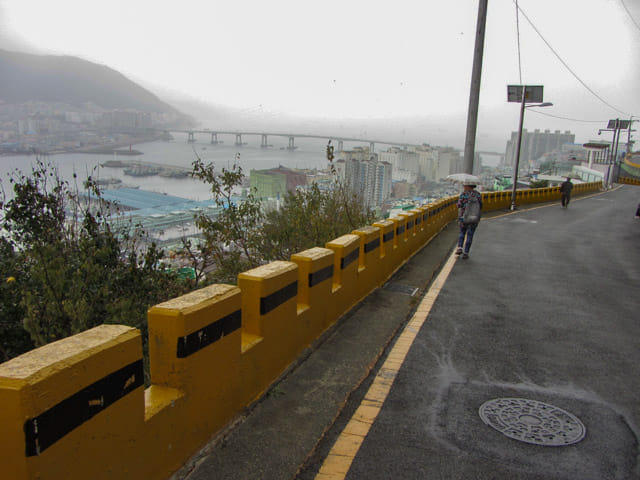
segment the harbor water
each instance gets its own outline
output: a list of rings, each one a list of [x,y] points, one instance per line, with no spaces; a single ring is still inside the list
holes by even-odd
[[[319,139],[296,139],[296,150],[288,150],[288,137],[269,137],[269,147],[260,147],[260,136],[244,136],[242,141],[247,143],[236,147],[234,136],[218,136],[225,143],[211,144],[207,135],[196,136],[196,142],[188,144],[186,134],[174,134],[174,140],[169,142],[158,141],[134,145],[135,150],[142,151],[141,155],[132,156],[78,153],[55,154],[45,158],[57,168],[62,178],[71,182],[75,173],[79,183],[89,176],[106,181],[112,179],[120,180],[119,185],[200,201],[211,198],[209,187],[201,181],[189,177],[177,178],[165,177],[157,175],[137,176],[125,175],[123,167],[102,167],[101,165],[111,160],[126,162],[141,162],[163,166],[191,169],[194,161],[199,158],[206,163],[213,163],[216,171],[231,167],[236,162],[242,167],[244,174],[248,176],[251,169],[265,169],[283,166],[291,168],[310,169],[324,169],[327,165],[325,154],[327,142]],[[36,156],[0,156],[0,179],[7,197],[11,196],[8,175],[17,170],[29,173]]]

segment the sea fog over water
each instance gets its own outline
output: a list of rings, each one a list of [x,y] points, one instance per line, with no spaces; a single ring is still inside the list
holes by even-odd
[[[52,163],[57,166],[62,178],[71,181],[75,172],[79,181],[85,180],[88,175],[102,179],[116,178],[122,180],[121,186],[131,186],[150,191],[168,194],[192,200],[205,200],[211,198],[209,187],[198,180],[190,178],[170,178],[159,176],[136,177],[125,175],[122,168],[100,167],[100,165],[109,160],[148,162],[163,165],[190,168],[197,155],[206,163],[212,163],[219,172],[223,167],[229,168],[237,161],[247,176],[251,169],[264,169],[277,167],[281,165],[292,168],[325,169],[328,163],[325,156],[327,141],[319,139],[295,139],[296,150],[287,150],[288,137],[268,137],[269,148],[261,148],[259,136],[243,136],[242,140],[247,145],[235,146],[235,135],[219,135],[218,139],[225,143],[214,145],[210,144],[210,135],[196,135],[196,143],[188,143],[186,134],[174,134],[174,140],[170,142],[161,141],[132,145],[133,149],[141,151],[144,155],[128,156],[119,156],[77,153],[58,154],[45,157]],[[11,195],[8,174],[16,169],[26,173],[31,172],[31,166],[36,160],[36,156],[0,156],[0,178],[7,196]],[[345,144],[345,148],[352,148],[352,145]]]

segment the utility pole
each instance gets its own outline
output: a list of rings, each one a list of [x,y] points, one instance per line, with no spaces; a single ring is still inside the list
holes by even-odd
[[[609,166],[607,170],[607,176],[605,184],[605,188],[611,188],[613,181],[613,174],[618,160],[617,156],[619,140],[620,135],[620,131],[626,129],[631,130],[632,119],[628,120],[613,119],[609,121],[606,129],[599,129],[598,134],[600,135],[602,131],[609,131],[613,132],[613,136],[611,145],[609,161]]]
[[[543,102],[543,86],[525,85],[509,85],[507,88],[507,94],[508,102],[520,102],[520,113],[518,134],[518,138],[516,146],[516,154],[513,177],[512,186],[511,204],[510,209],[515,211],[516,207],[517,185],[522,136],[525,108],[530,107],[548,107],[554,105],[549,102]],[[534,105],[526,105],[527,102],[539,102]]]
[[[512,190],[510,210],[516,210],[516,195],[519,164],[521,146],[524,115],[526,103],[526,87],[522,85],[521,105],[519,123],[518,138],[516,148],[516,155],[512,185]]]
[[[474,55],[467,122],[464,157],[464,173],[473,174],[473,167],[475,152],[475,144],[477,124],[478,109],[480,90],[484,42],[488,0],[479,0],[478,14]]]

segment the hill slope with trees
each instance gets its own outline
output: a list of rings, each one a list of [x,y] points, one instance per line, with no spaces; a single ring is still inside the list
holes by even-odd
[[[38,55],[0,50],[0,100],[12,104],[31,101],[54,102],[80,106],[87,102],[91,102],[105,109],[133,109],[145,112],[178,113],[176,109],[161,100],[155,95],[111,68],[71,56]]]

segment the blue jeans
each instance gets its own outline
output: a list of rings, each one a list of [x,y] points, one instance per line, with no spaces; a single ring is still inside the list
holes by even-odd
[[[464,246],[463,252],[468,254],[471,246],[474,234],[478,224],[466,224],[462,222],[459,222],[460,227],[460,231],[458,241],[458,247],[462,248]],[[466,242],[464,241],[466,237]]]

